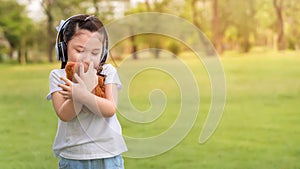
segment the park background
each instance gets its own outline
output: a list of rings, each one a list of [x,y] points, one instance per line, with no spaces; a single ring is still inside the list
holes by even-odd
[[[189,0],[185,1],[177,0],[114,1],[96,0],[91,1],[71,0],[64,1],[48,0],[35,1],[31,0],[1,0],[0,13],[0,112],[1,116],[0,135],[0,168],[8,169],[17,168],[57,168],[57,160],[53,155],[51,148],[56,131],[57,119],[50,102],[45,100],[45,96],[48,92],[48,76],[50,71],[61,66],[55,57],[54,48],[56,33],[55,27],[59,24],[60,20],[78,13],[86,13],[95,15],[108,24],[125,16],[146,12],[157,12],[171,14],[185,19],[201,30],[212,43],[223,66],[226,79],[227,94],[223,117],[217,129],[209,140],[203,144],[199,144],[198,139],[210,105],[211,98],[209,77],[201,61],[190,48],[178,40],[155,34],[137,35],[123,40],[111,48],[112,53],[118,65],[127,58],[132,58],[127,64],[131,66],[160,62],[176,69],[176,64],[169,55],[165,56],[164,50],[172,53],[178,58],[183,60],[191,69],[199,85],[201,104],[196,121],[192,129],[182,141],[171,150],[159,155],[150,158],[138,159],[125,157],[125,168],[132,168],[246,168],[263,168],[296,169],[300,167],[299,105],[300,97],[300,54],[299,50],[300,40],[300,5],[297,0]],[[172,114],[178,107],[178,102],[171,100],[168,104],[168,111],[157,121],[148,125],[138,126],[119,117],[126,135],[144,137],[158,134],[171,125],[177,114]],[[179,92],[169,91],[165,84],[173,81],[159,73],[155,76],[146,73],[143,77],[138,77],[132,88],[132,101],[137,108],[142,109],[149,107],[147,92],[157,86],[148,86],[149,90],[144,90],[143,86],[147,86],[149,81],[155,81],[159,87],[167,93],[170,98],[176,98]],[[193,36],[190,41],[194,40],[198,36]],[[156,79],[165,79],[160,82]]]

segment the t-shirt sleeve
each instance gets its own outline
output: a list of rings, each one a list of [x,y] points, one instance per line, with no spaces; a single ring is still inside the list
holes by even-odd
[[[51,94],[57,91],[61,91],[62,89],[59,87],[58,86],[59,83],[64,84],[65,84],[65,82],[61,80],[60,81],[60,77],[65,77],[65,73],[64,69],[54,69],[56,70],[52,70],[49,76],[49,87],[50,91],[47,96],[46,95],[47,100],[51,100],[52,98],[51,99]]]
[[[104,84],[106,85],[107,84],[116,84],[119,90],[120,89],[122,88],[122,84],[121,84],[117,71],[111,64],[107,64],[103,71],[103,72],[106,76]]]

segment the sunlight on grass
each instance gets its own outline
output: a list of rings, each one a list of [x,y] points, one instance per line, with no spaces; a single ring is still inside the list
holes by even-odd
[[[171,150],[161,155],[145,159],[135,159],[125,158],[125,168],[170,168],[174,169],[189,168],[229,169],[236,168],[250,169],[259,168],[299,168],[300,149],[299,145],[300,139],[299,116],[300,88],[299,70],[300,58],[287,52],[280,55],[263,57],[263,53],[252,56],[248,55],[239,57],[229,56],[221,58],[226,75],[227,87],[227,100],[224,114],[220,124],[213,136],[203,145],[198,144],[198,138],[210,105],[210,85],[206,71],[198,60],[187,60],[187,64],[193,72],[200,89],[201,104],[197,120],[187,137],[178,145]],[[0,85],[0,109],[1,117],[0,136],[0,168],[16,168],[21,169],[44,168],[57,168],[57,159],[53,157],[52,147],[57,125],[57,119],[50,102],[46,101],[45,97],[48,92],[48,76],[51,69],[58,68],[60,64],[44,64],[40,65],[0,65],[0,75],[2,79]],[[177,115],[179,91],[176,84],[170,76],[157,72],[149,71],[136,76],[130,88],[131,99],[136,108],[143,110],[149,108],[148,94],[154,88],[160,88],[169,96],[166,112],[152,123],[138,126],[119,117],[125,134],[137,136],[149,136],[162,132],[173,122]],[[132,61],[130,66],[134,67],[136,62]],[[153,63],[157,60],[149,60]]]

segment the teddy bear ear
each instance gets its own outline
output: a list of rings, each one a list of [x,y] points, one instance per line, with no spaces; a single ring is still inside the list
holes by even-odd
[[[74,67],[75,63],[73,62],[68,62],[65,67],[65,70],[67,79],[72,80],[74,75]]]

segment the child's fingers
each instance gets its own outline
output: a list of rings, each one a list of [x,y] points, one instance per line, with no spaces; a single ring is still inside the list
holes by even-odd
[[[58,84],[58,87],[62,88],[64,91],[70,91],[70,86],[69,86],[62,84]]]
[[[63,98],[67,99],[71,99],[71,97],[69,93],[70,92],[64,91],[59,91],[59,92],[63,97]]]
[[[82,76],[84,73],[84,67],[83,63],[80,63],[79,68],[79,76]],[[75,75],[74,74],[74,76],[75,76]]]
[[[80,77],[79,77],[77,73],[76,74],[75,72],[74,77],[77,81],[79,83],[84,83]]]
[[[60,79],[64,81],[68,86],[72,85],[72,81],[71,81],[68,79],[64,77],[60,77]]]
[[[59,93],[65,97],[69,96],[69,92],[62,90],[64,91],[59,91]]]
[[[89,65],[89,68],[87,69],[91,70],[94,69],[94,63],[91,61]]]
[[[69,92],[68,92],[64,90],[58,92],[63,95],[68,95]]]

